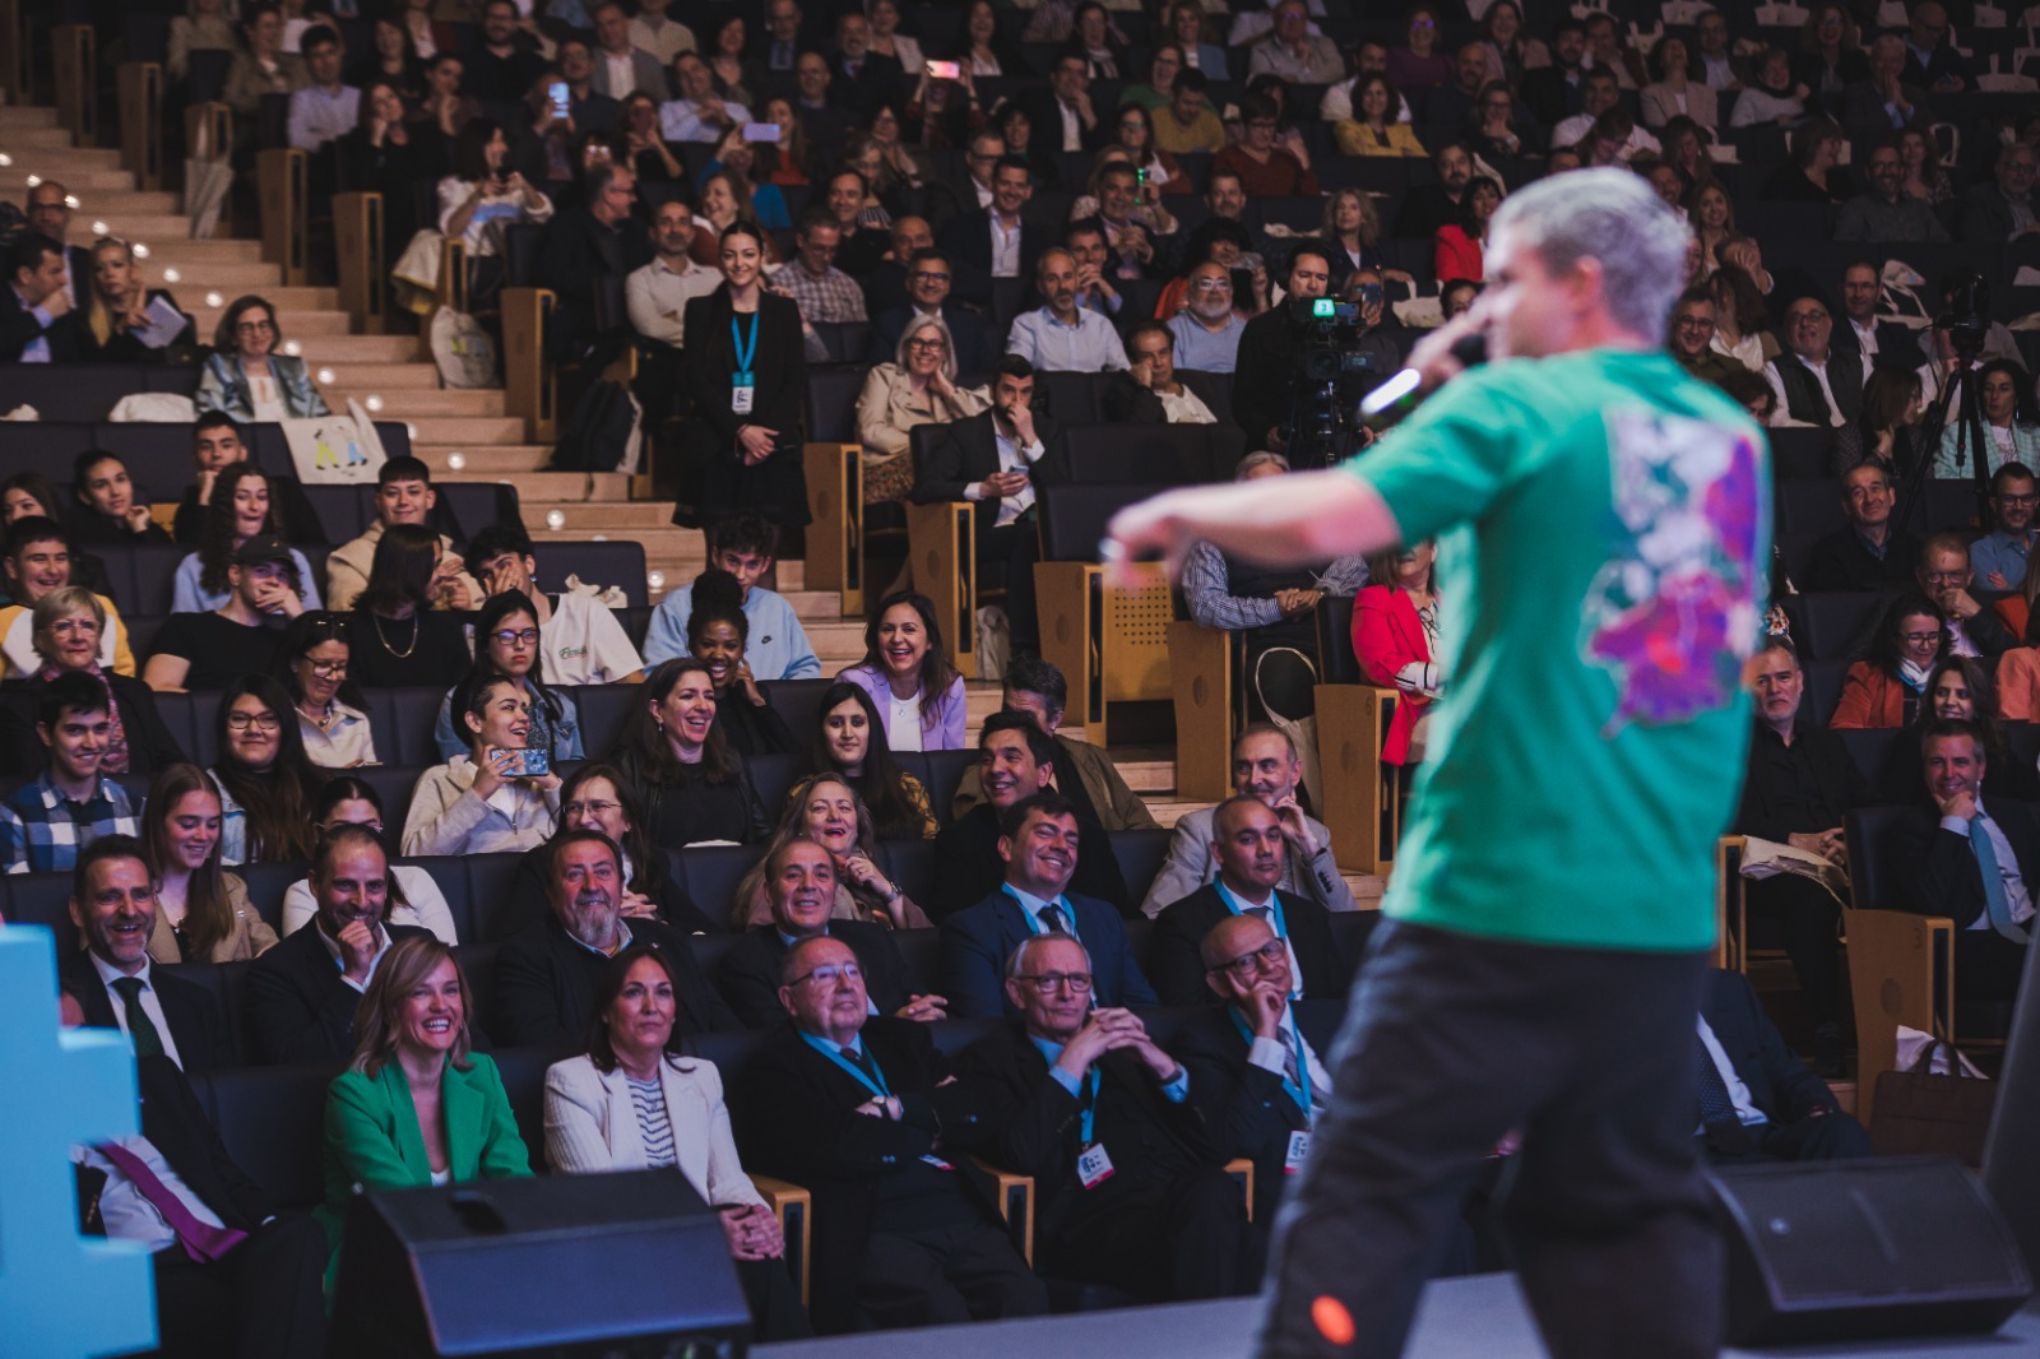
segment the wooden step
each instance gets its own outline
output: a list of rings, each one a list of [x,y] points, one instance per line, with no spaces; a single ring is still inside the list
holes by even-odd
[[[345,364],[413,364],[424,358],[416,336],[404,335],[382,335],[322,334],[306,337],[301,347],[307,362]],[[284,318],[287,330],[294,329],[295,317],[287,311]]]
[[[335,310],[301,310],[280,316],[283,332],[287,335],[282,352],[291,353],[287,346],[297,344],[301,353],[304,346],[317,336],[345,336],[351,331],[351,319],[347,313]],[[187,303],[185,308],[196,320],[201,337],[208,338],[213,335],[225,310],[223,306],[191,306]]]
[[[617,535],[670,528],[671,502],[619,500],[607,503],[579,503],[557,507],[570,512],[571,521],[578,527]],[[541,517],[552,507],[535,491],[529,496],[519,495],[528,515],[535,513]]]
[[[435,417],[501,417],[505,412],[507,397],[501,389],[397,389],[382,391],[372,386],[350,384],[332,389],[328,399],[337,393],[343,400],[351,395],[379,418],[413,420]]]
[[[54,107],[24,106],[0,106],[0,133],[20,129],[52,127],[57,126],[57,111]]]
[[[133,191],[135,182],[133,174],[115,164],[111,167],[55,166],[52,173],[37,173],[21,165],[19,157],[14,157],[15,164],[0,170],[0,190],[11,194],[18,186],[27,188],[30,178],[39,183],[43,178],[58,178],[69,193],[81,195],[96,191]],[[0,143],[5,141],[5,133],[0,131]]]
[[[0,169],[11,169],[23,174],[34,174],[44,178],[62,178],[69,172],[77,170],[120,170],[121,154],[118,148],[88,148],[72,146],[68,134],[63,134],[54,144],[24,139],[42,135],[36,130],[28,130],[18,136],[11,132],[0,136]]]
[[[590,504],[626,501],[629,493],[629,478],[626,474],[540,471],[522,472],[510,478],[499,472],[484,472],[465,467],[459,470],[445,469],[435,470],[435,480],[449,482],[492,482],[516,486],[522,505],[529,498],[570,511],[585,510]],[[495,450],[477,450],[473,453],[462,452],[463,461]]]
[[[53,119],[46,123],[5,128],[4,138],[0,138],[0,144],[11,150],[15,148],[50,148],[71,149],[73,140],[72,133],[58,126]]]
[[[73,214],[68,234],[69,244],[85,245],[102,236],[111,235],[131,242],[140,241],[153,245],[160,242],[189,239],[192,219],[178,212],[148,213],[95,212],[88,209]]]
[[[88,190],[66,183],[66,189],[79,200],[75,213],[89,217],[156,217],[180,214],[182,204],[181,195],[170,191],[149,191],[130,188],[101,188]]]
[[[414,445],[413,454],[423,460],[438,474],[443,474],[449,479],[494,479],[516,474],[516,483],[521,487],[527,482],[527,475],[552,475],[543,472],[553,453],[552,446],[525,444],[476,448],[465,445],[435,445]],[[447,459],[456,454],[460,455],[463,465],[456,470]],[[574,500],[572,494],[547,499]]]
[[[159,268],[176,267],[185,278],[199,282],[203,286],[213,286],[202,279],[202,271],[217,265],[263,264],[262,242],[252,239],[220,237],[201,240],[181,238],[141,243],[147,252],[145,258]]]
[[[429,362],[376,363],[328,362],[314,352],[307,354],[307,361],[314,366],[314,379],[323,386],[336,387],[351,391],[436,390],[440,389],[440,376],[437,367]]]
[[[277,311],[286,335],[292,334],[294,317],[313,312],[331,312],[340,315],[337,288],[315,286],[286,287],[279,285],[262,289],[261,294]],[[236,297],[205,282],[204,268],[196,268],[187,275],[180,301],[188,300],[186,309],[196,313],[199,309],[222,310]]]
[[[266,290],[280,286],[281,271],[278,265],[255,260],[181,265],[163,261],[153,255],[143,267],[143,276],[149,283],[175,288],[189,288],[218,291],[222,300],[213,306],[223,306],[231,302],[237,294]],[[206,295],[202,292],[193,302],[199,301]]]
[[[499,444],[522,444],[527,436],[527,424],[521,417],[497,416],[478,417],[402,416],[409,427],[412,442],[472,447]],[[559,538],[583,537],[587,535],[560,534]]]

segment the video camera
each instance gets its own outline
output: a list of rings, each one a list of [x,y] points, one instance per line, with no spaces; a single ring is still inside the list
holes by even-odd
[[[1982,274],[1972,272],[1949,285],[1946,294],[1946,310],[1934,320],[1935,329],[1946,329],[1957,355],[1972,360],[1981,354],[1987,340],[1990,324],[1988,305],[1988,283]]]
[[[1370,437],[1351,417],[1359,395],[1382,379],[1373,354],[1359,350],[1365,331],[1363,312],[1379,300],[1368,296],[1360,303],[1342,302],[1329,298],[1299,298],[1288,301],[1290,323],[1299,340],[1298,379],[1292,389],[1288,452],[1293,468],[1326,466],[1356,450]]]
[[[1354,351],[1364,333],[1363,303],[1339,302],[1329,298],[1311,299],[1292,299],[1289,304],[1292,322],[1299,328],[1303,342],[1301,370],[1306,383],[1336,382],[1347,375],[1376,373],[1374,355]],[[1368,285],[1379,292],[1378,285]]]

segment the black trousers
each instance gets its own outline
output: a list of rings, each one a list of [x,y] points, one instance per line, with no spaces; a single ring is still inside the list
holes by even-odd
[[[2000,936],[1994,929],[1957,929],[1954,934],[1956,973],[1956,1025],[1958,1033],[1988,1038],[2003,1036],[2010,1032],[2012,1013],[2030,944],[2022,945]]]
[[[738,1278],[752,1315],[755,1340],[769,1342],[810,1338],[813,1333],[800,1302],[799,1291],[784,1259],[733,1260]]]
[[[1512,1129],[1523,1139],[1501,1187],[1505,1231],[1531,1309],[1554,1359],[1689,1359],[1716,1354],[1720,1319],[1720,1255],[1693,1138],[1694,1026],[1708,960],[1705,956],[1546,948],[1481,939],[1395,922],[1376,930],[1333,1056],[1334,1099],[1315,1130],[1311,1155],[1278,1219],[1258,1353],[1264,1356],[1393,1356],[1401,1353],[1424,1281],[1434,1273],[1469,1186],[1491,1150]]]
[[[1260,1276],[1265,1254],[1262,1239],[1246,1221],[1242,1188],[1218,1167],[1206,1167],[1176,1177],[1147,1203],[1115,1203],[1110,1211],[1089,1215],[1041,1243],[1045,1269],[1056,1275],[1106,1283],[1157,1301],[1214,1298],[1251,1292]]]
[[[1699,1150],[1704,1160],[1713,1165],[1753,1164],[1774,1161],[1811,1161],[1865,1157],[1873,1154],[1868,1134],[1862,1124],[1846,1113],[1836,1111],[1787,1123],[1772,1122],[1754,1130],[1754,1145],[1748,1153],[1726,1154],[1710,1147],[1701,1138]]]
[[[1743,886],[1750,911],[1777,917],[1782,925],[1784,945],[1811,1014],[1817,1023],[1839,1023],[1841,1019],[1839,942],[1838,935],[1839,905],[1825,889],[1807,880],[1785,875],[1766,880],[1744,881]]]
[[[220,1260],[201,1265],[176,1246],[153,1256],[162,1355],[182,1359],[271,1359],[285,1355],[318,1359],[325,1351],[328,1336],[322,1283],[329,1250],[324,1230],[311,1217],[289,1213],[264,1226]]]
[[[1011,524],[983,531],[977,536],[976,561],[980,589],[1003,588],[1014,654],[1039,654],[1040,644],[1034,566],[1039,557],[1038,527],[1033,510]]]
[[[883,1329],[965,1323],[971,1321],[1046,1314],[1049,1307],[1045,1289],[1003,1232],[989,1223],[976,1223],[901,1232],[876,1232],[870,1237],[858,1286],[858,1301],[874,1328]]]

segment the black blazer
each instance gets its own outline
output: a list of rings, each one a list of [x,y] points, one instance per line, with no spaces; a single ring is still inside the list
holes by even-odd
[[[1733,824],[1734,833],[1785,843],[1790,834],[1824,831],[1840,825],[1846,813],[1867,802],[1867,790],[1839,735],[1801,710],[1790,749],[1761,720],[1755,723],[1741,803]],[[1813,803],[1804,803],[1795,792],[1792,765],[1803,762],[1817,792]]]
[[[502,946],[496,957],[494,1013],[490,1017],[490,1035],[503,1046],[578,1044],[584,1041],[593,1016],[597,989],[609,961],[574,942],[550,915],[546,920],[519,933]],[[633,943],[651,943],[664,950],[677,980],[678,1026],[683,1034],[733,1030],[741,1026],[702,973],[682,935],[656,920],[634,919],[628,922]]]
[[[0,285],[0,362],[18,362],[24,349],[40,337],[47,338],[51,363],[78,362],[83,354],[83,328],[77,308],[54,320],[47,328],[41,325],[31,310],[24,306],[10,279]],[[90,288],[90,272],[88,267],[82,287]]]
[[[277,1211],[267,1193],[234,1163],[181,1070],[165,1057],[137,1058],[141,1134],[152,1144],[187,1187],[218,1216],[226,1227],[251,1233]],[[94,1235],[105,1235],[97,1211],[97,1200],[106,1180],[105,1172],[77,1167],[82,1228]]]
[[[1023,107],[1031,124],[1030,147],[1039,147],[1053,154],[1061,153],[1063,146],[1063,126],[1059,103],[1051,89],[1038,89],[1035,93],[1022,99]],[[1094,101],[1095,126],[1085,130],[1079,118],[1078,127],[1082,150],[1086,152],[1096,151],[1112,140],[1115,134],[1116,110],[1106,110],[1100,101]]]
[[[1891,528],[1886,553],[1881,560],[1870,553],[1863,545],[1853,526],[1846,524],[1815,541],[1802,588],[1814,592],[1881,592],[1907,588],[1914,583],[1921,545],[1917,538],[1902,529]]]
[[[1000,469],[993,409],[941,426],[928,445],[926,457],[915,469],[915,483],[910,496],[915,503],[938,504],[966,499],[966,489],[996,473]],[[1036,410],[1035,430],[1045,449],[1043,457],[1032,465],[1029,475],[1038,495],[1040,485],[1057,480],[1059,467],[1056,453],[1060,430],[1053,418]],[[995,527],[1000,506],[998,499],[987,498],[975,502],[974,518],[980,550],[985,548],[988,534]]]
[[[753,927],[723,953],[716,967],[716,985],[743,1027],[767,1029],[787,1019],[778,997],[782,964],[789,950],[774,923]],[[905,963],[886,928],[866,921],[834,919],[829,922],[828,933],[850,947],[863,974],[869,998],[879,1015],[891,1016],[907,1003],[909,995]]]
[[[1950,917],[1957,931],[1967,930],[1988,912],[1982,878],[1969,836],[1942,829],[1937,808],[1921,804],[1893,833],[1902,837],[1903,848],[1897,859],[1902,903],[1920,913]],[[1998,824],[2013,848],[2022,877],[2030,885],[2040,881],[2040,810],[2033,804],[1986,796],[1984,811]]]
[[[1247,1062],[1250,1040],[1241,1037],[1229,1007],[1213,1006],[1184,1022],[1169,1050],[1190,1070],[1189,1099],[1200,1111],[1220,1154],[1228,1159],[1242,1155],[1255,1161],[1255,1222],[1270,1223],[1286,1184],[1284,1169],[1291,1132],[1308,1130],[1309,1121],[1302,1109],[1284,1091],[1281,1076]],[[1340,1003],[1307,999],[1293,1004],[1297,1025],[1322,1067],[1331,1070],[1330,1050],[1345,1012]]]
[[[1102,1077],[1094,1127],[1095,1140],[1105,1145],[1116,1173],[1094,1189],[1082,1189],[1075,1165],[1081,1150],[1080,1101],[1049,1075],[1048,1065],[1016,1019],[972,1044],[957,1061],[958,1086],[981,1117],[964,1135],[971,1148],[1006,1169],[1035,1178],[1037,1239],[1050,1244],[1130,1205],[1153,1205],[1184,1172],[1224,1162],[1195,1102],[1170,1103],[1141,1059],[1128,1050],[1109,1053],[1098,1062]]]
[[[1245,432],[1250,449],[1266,447],[1268,429],[1285,427],[1290,417],[1298,344],[1287,313],[1280,307],[1250,319],[1241,334],[1231,391],[1234,422]]]
[[[937,244],[953,270],[952,296],[966,302],[989,306],[993,299],[991,210],[974,208],[952,217],[942,230]],[[1023,210],[1017,279],[1025,286],[1032,287],[1039,255],[1054,243],[1049,232],[1027,217]]]
[[[1752,1102],[1776,1124],[1789,1124],[1810,1115],[1816,1108],[1838,1113],[1839,1106],[1827,1084],[1790,1051],[1779,1032],[1765,1014],[1749,981],[1737,972],[1715,970],[1703,1001],[1702,1015],[1749,1092]]]
[[[869,123],[871,112],[882,102],[899,100],[903,92],[904,75],[898,59],[875,52],[866,52],[857,75],[850,75],[843,52],[835,51],[830,54],[831,81],[828,91],[830,101],[854,113],[859,122]]]
[[[187,758],[156,708],[151,690],[141,680],[107,671],[104,675],[119,713],[129,749],[129,773],[148,776]],[[40,682],[8,683],[4,689],[4,705],[0,705],[0,759],[9,773],[28,776],[42,769],[47,753],[35,731],[35,709],[41,692]]]
[[[882,1180],[912,1167],[917,1158],[971,1135],[978,1119],[958,1085],[940,1086],[949,1073],[924,1024],[875,1016],[862,1027],[860,1039],[903,1104],[904,1118],[894,1121],[855,1113],[871,1092],[806,1043],[790,1022],[780,1025],[742,1070],[733,1103],[736,1128],[747,1168],[800,1183],[812,1192],[811,1313],[818,1331],[852,1330],[858,1322],[856,1288],[869,1238],[882,1224],[877,1221]],[[997,1223],[990,1206],[971,1201],[984,1222]]]
[[[732,411],[732,375],[736,369],[735,344],[731,331],[734,314],[725,285],[710,294],[688,300],[684,316],[688,339],[686,373],[696,421],[707,426],[715,453],[734,461],[738,426],[753,424],[777,430],[781,448],[799,445],[806,407],[807,376],[798,304],[771,292],[760,295],[757,346],[753,363],[755,386],[752,412],[741,416]]]
[[[977,904],[1000,889],[1006,868],[998,853],[998,811],[985,802],[941,829],[934,842],[934,880],[923,908],[935,923]],[[1089,896],[1109,904],[1124,917],[1133,918],[1139,906],[1129,891],[1104,828],[1093,818],[1079,816],[1079,861],[1066,891],[1072,896]]]
[[[1895,322],[1879,321],[1876,326],[1875,333],[1878,349],[1874,362],[1874,368],[1895,367],[1909,370],[1918,366],[1924,359],[1917,338],[1910,328]],[[1861,343],[1853,325],[1843,317],[1834,325],[1830,347],[1833,352],[1861,356]]]
[[[1206,983],[1200,948],[1207,933],[1230,914],[1213,883],[1165,907],[1155,920],[1146,969],[1163,1006],[1217,1005],[1219,998]],[[1342,956],[1333,934],[1327,910],[1319,903],[1286,893],[1278,893],[1306,998],[1342,1000],[1349,987],[1356,961]]]
[[[218,1000],[202,986],[177,976],[176,969],[154,964],[150,968],[150,986],[155,990],[185,1072],[195,1075],[234,1064],[236,1054]],[[118,1029],[113,996],[108,992],[86,952],[80,951],[64,959],[59,968],[60,989],[78,1000],[88,1026]]]
[[[258,1064],[347,1061],[355,1047],[355,1015],[362,994],[346,984],[322,941],[316,920],[283,939],[253,962],[245,975],[245,1009],[253,1061]],[[384,924],[392,945],[410,937],[430,937],[430,932],[418,927]],[[468,1016],[471,1028],[478,1017]]]

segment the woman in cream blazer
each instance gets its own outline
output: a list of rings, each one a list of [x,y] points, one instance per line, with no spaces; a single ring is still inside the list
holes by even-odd
[[[983,389],[958,389],[954,345],[946,324],[937,316],[923,316],[909,322],[902,335],[895,362],[876,365],[869,372],[856,406],[859,438],[864,448],[864,503],[870,504],[907,499],[913,486],[910,430],[926,423],[951,423],[980,414],[991,404]]]

